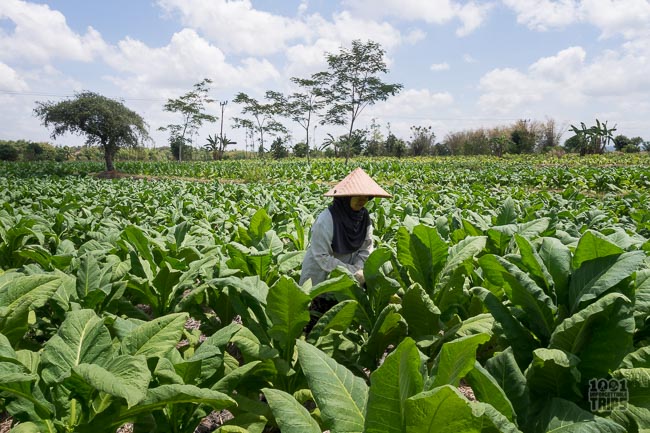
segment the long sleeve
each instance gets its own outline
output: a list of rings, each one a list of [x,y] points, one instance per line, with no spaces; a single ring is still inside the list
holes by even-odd
[[[327,210],[320,214],[316,222],[312,227],[312,234],[310,248],[317,264],[324,271],[328,273],[340,265],[346,268],[352,273],[356,272],[359,268],[356,264],[347,264],[335,257],[331,246],[333,235],[333,222],[330,212]]]
[[[373,247],[373,239],[372,241],[373,227],[371,223],[368,228],[366,237],[360,248],[357,252],[354,261],[354,265],[357,269],[363,268],[365,262],[369,256],[372,251]]]

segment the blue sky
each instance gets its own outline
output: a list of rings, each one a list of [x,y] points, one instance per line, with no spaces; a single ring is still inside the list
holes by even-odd
[[[240,0],[115,0],[109,1],[58,0],[42,1],[0,0],[0,138],[50,141],[48,132],[32,114],[36,101],[57,100],[86,89],[119,99],[146,118],[157,146],[164,145],[167,137],[156,128],[178,120],[161,109],[167,98],[179,97],[206,76],[214,80],[210,95],[217,101],[231,100],[238,91],[260,98],[266,90],[291,91],[290,76],[304,77],[326,68],[325,55],[357,39],[377,41],[385,48],[390,71],[384,80],[404,84],[401,94],[365,110],[357,126],[366,127],[375,118],[385,134],[387,125],[401,138],[408,139],[411,125],[432,126],[438,140],[455,131],[512,124],[517,118],[543,122],[552,118],[564,130],[580,122],[594,124],[596,118],[618,127],[617,133],[650,139],[650,0],[496,0],[492,1],[418,0]],[[242,132],[231,129],[231,117],[240,115],[237,104],[229,103],[224,120],[226,132],[243,146]],[[341,131],[329,126],[319,126],[315,141]],[[202,128],[195,142],[202,145],[208,133],[216,132],[218,124]],[[68,136],[57,139],[56,144],[81,144],[82,138]],[[299,128],[287,122],[296,142],[303,138]],[[217,102],[208,108],[216,115],[219,109]]]

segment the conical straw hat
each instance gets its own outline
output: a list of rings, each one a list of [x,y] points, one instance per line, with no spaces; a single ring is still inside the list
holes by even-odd
[[[383,189],[369,176],[359,167],[354,170],[341,181],[326,193],[323,195],[332,197],[353,196],[363,196],[384,197],[388,198],[392,196]]]

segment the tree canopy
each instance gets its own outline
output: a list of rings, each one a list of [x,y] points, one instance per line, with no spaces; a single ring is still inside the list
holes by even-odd
[[[140,115],[124,106],[123,103],[89,91],[75,94],[75,98],[58,102],[37,102],[37,106],[34,110],[35,115],[40,118],[45,127],[54,127],[50,136],[54,139],[66,133],[85,135],[87,146],[97,145],[103,148],[107,171],[114,171],[113,159],[119,147],[135,147],[149,139],[147,124]]]

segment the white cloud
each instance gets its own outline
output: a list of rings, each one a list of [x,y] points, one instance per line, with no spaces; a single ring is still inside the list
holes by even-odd
[[[28,90],[29,88],[28,84],[23,80],[15,70],[4,63],[0,62],[0,91],[11,92],[19,92]]]
[[[255,86],[267,80],[278,79],[279,73],[269,61],[250,58],[244,59],[238,67],[228,63],[223,52],[218,48],[199,36],[194,30],[185,29],[173,35],[169,44],[159,48],[152,48],[140,41],[128,38],[119,42],[117,47],[105,60],[111,67],[124,74],[110,78],[130,95],[152,92],[158,87],[176,89],[181,85],[187,85],[197,82],[206,77],[213,79],[215,87],[225,88],[239,86],[243,81],[249,86]]]
[[[412,21],[423,21],[430,24],[444,24],[455,19],[460,21],[461,25],[455,33],[459,36],[466,36],[480,26],[486,18],[488,12],[492,7],[491,2],[474,2],[462,3],[449,0],[430,0],[426,1],[416,0],[347,0],[342,2],[359,14],[372,18],[385,17],[389,16]]]
[[[446,62],[442,62],[444,63],[435,63],[430,66],[430,70],[435,71],[443,71],[448,70],[450,69],[450,65]]]
[[[619,33],[628,39],[648,33],[650,20],[650,3],[646,0],[561,0],[557,1],[547,0],[503,0],[504,4],[514,10],[517,15],[517,21],[532,29],[543,31],[555,28],[562,28],[577,22],[584,22],[595,26],[601,30],[603,37],[610,37]]]
[[[517,21],[521,24],[525,25],[532,29],[543,31],[553,28],[562,27],[572,23],[578,19],[579,15],[579,2],[574,0],[561,0],[557,1],[549,0],[503,0],[503,3],[514,10],[517,14]]]
[[[415,29],[408,31],[408,32],[404,37],[404,41],[407,43],[412,45],[420,41],[425,39],[427,35],[427,33],[419,29]]]
[[[463,57],[463,61],[466,63],[471,64],[476,63],[479,61],[469,54],[464,54]]]
[[[250,0],[229,1],[225,0],[158,0],[157,3],[170,14],[178,13],[184,24],[197,30],[211,41],[219,44],[223,51],[254,55],[267,55],[283,51],[291,41],[303,39],[309,37],[311,31],[303,21],[285,17],[254,9]]]
[[[426,114],[438,112],[443,108],[447,108],[454,103],[454,96],[448,92],[432,92],[428,89],[407,89],[394,96],[390,97],[387,101],[377,104],[370,109],[365,117],[385,117],[389,119],[395,117],[410,117],[414,119],[419,118]]]
[[[99,33],[90,26],[84,35],[80,35],[74,32],[68,27],[64,15],[46,5],[30,3],[18,0],[1,0],[0,5],[0,19],[6,18],[13,23],[14,27],[12,33],[0,32],[0,60],[16,59],[38,64],[55,59],[71,60],[89,62],[105,49],[106,45]]]

